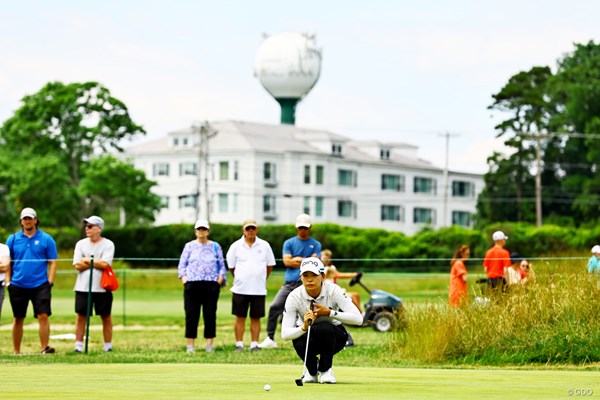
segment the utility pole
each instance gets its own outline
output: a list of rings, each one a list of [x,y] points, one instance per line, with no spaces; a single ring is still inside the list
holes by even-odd
[[[209,170],[209,139],[217,134],[217,131],[213,131],[207,120],[202,123],[195,123],[192,127],[193,132],[199,132],[199,147],[198,160],[196,198],[196,219],[199,219],[201,216],[208,221],[210,218],[210,198],[208,180]],[[203,185],[203,191],[204,207],[202,207],[201,196],[201,188]]]
[[[536,165],[535,188],[535,192],[536,200],[535,198],[536,212],[536,226],[541,228],[542,224],[542,181],[541,177],[542,173],[541,162],[541,134],[539,133],[535,135],[536,141]]]
[[[443,208],[441,222],[441,227],[444,227],[450,225],[448,222],[448,210],[449,188],[449,141],[450,137],[457,137],[459,134],[451,134],[447,132],[443,134],[438,134],[445,137],[445,164],[443,172]]]

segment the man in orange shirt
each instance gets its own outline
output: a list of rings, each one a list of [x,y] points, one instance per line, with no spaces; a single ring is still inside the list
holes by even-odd
[[[496,244],[486,252],[483,264],[485,268],[487,276],[488,287],[494,291],[503,290],[506,283],[504,278],[505,274],[505,269],[511,266],[510,253],[504,248],[506,241],[509,238],[501,231],[497,231],[493,233],[492,239]]]

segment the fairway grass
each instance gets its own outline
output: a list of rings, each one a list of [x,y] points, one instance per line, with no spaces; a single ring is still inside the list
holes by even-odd
[[[182,399],[317,399],[396,399],[433,398],[456,399],[535,399],[568,398],[570,390],[591,390],[593,394],[600,393],[600,371],[546,371],[481,369],[428,369],[335,367],[338,385],[307,384],[298,388],[293,381],[301,376],[302,365],[194,364],[135,364],[48,364],[44,365],[4,364],[0,371],[3,390],[2,397],[9,399]],[[270,392],[264,391],[263,386],[268,383],[272,388]]]

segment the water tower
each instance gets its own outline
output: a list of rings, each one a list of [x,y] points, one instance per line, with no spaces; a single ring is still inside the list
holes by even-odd
[[[281,123],[294,125],[295,121],[295,109],[297,104],[315,85],[320,75],[321,57],[321,49],[316,46],[315,36],[303,34],[285,32],[276,35],[266,36],[258,50],[255,62],[255,74],[265,88],[281,106]]]

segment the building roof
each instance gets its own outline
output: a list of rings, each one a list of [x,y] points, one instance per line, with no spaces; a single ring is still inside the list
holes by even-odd
[[[347,161],[365,162],[419,168],[438,171],[442,169],[434,166],[430,162],[407,155],[411,153],[416,154],[417,146],[397,142],[385,143],[374,140],[358,141],[324,130],[303,128],[293,125],[275,125],[241,121],[228,120],[222,121],[210,122],[210,127],[218,133],[210,138],[210,147],[212,151],[219,150],[251,150],[265,152],[282,153],[289,152],[327,155],[331,155],[331,143],[343,144],[343,159]],[[139,143],[126,147],[125,152],[130,155],[155,154],[184,154],[197,152],[198,134],[190,127],[174,131],[163,137],[145,142]],[[382,160],[372,152],[366,151],[367,148],[371,149],[388,148],[400,150],[391,154],[389,160]],[[172,146],[172,139],[178,136],[187,136],[194,145],[184,146]]]

